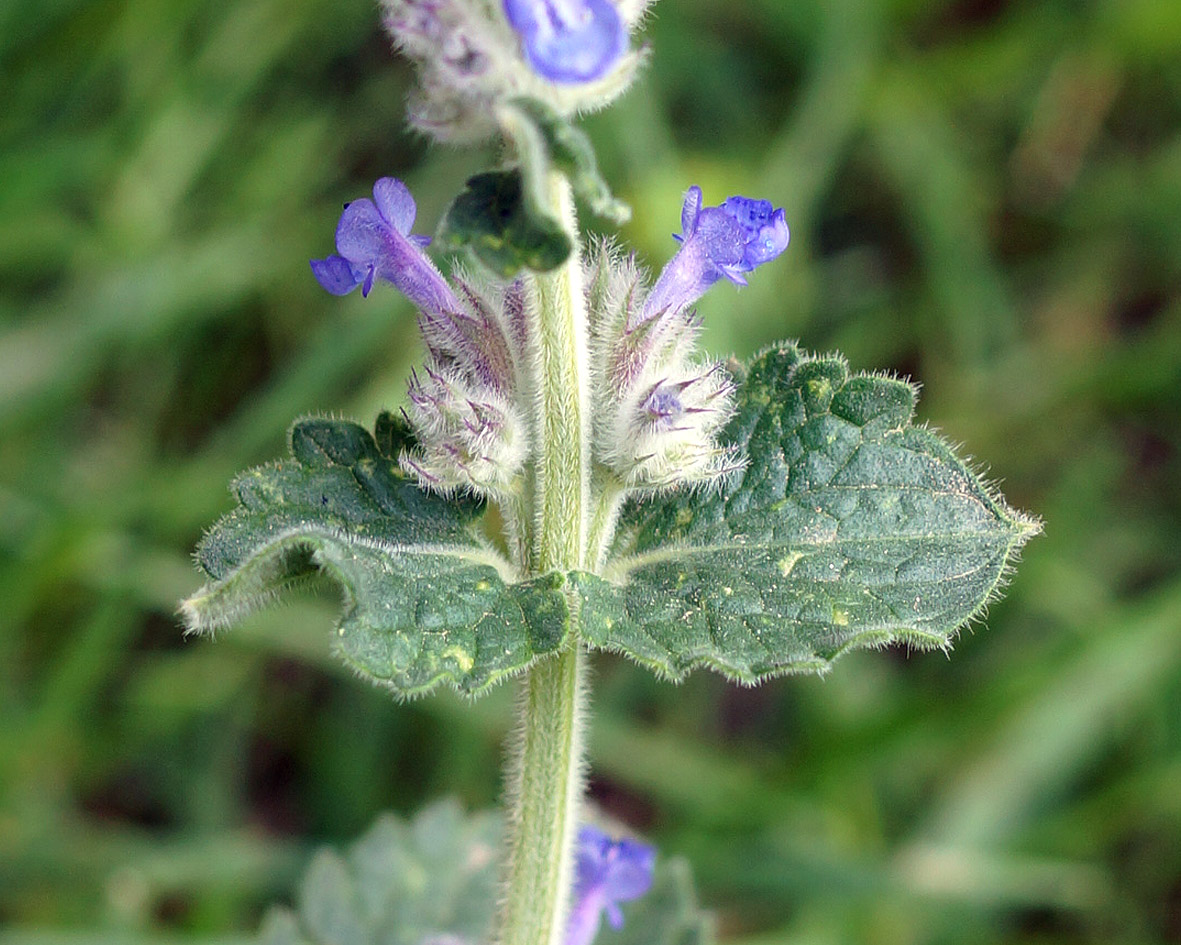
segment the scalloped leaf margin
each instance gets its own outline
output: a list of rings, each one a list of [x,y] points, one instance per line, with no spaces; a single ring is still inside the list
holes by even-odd
[[[748,464],[719,488],[628,505],[611,558],[602,576],[580,573],[572,577],[582,600],[580,631],[590,646],[624,654],[664,676],[678,680],[695,667],[708,667],[744,684],[787,673],[827,672],[836,658],[852,649],[904,642],[919,649],[949,647],[958,629],[979,616],[996,593],[1022,544],[1040,530],[1039,522],[1013,510],[931,430],[911,424],[917,392],[904,380],[878,375],[851,375],[843,358],[806,356],[789,344],[759,354],[746,369],[734,365],[739,382],[737,409],[722,440],[743,450]]]
[[[509,563],[483,541],[472,525],[482,506],[470,498],[448,499],[425,492],[399,468],[396,457],[411,435],[402,422],[383,413],[374,434],[351,422],[318,418],[297,421],[288,435],[291,459],[247,471],[232,486],[240,505],[209,530],[198,548],[197,561],[212,580],[180,605],[189,631],[206,632],[225,627],[319,572],[340,587],[344,606],[336,634],[336,652],[359,673],[405,697],[423,694],[446,682],[465,694],[476,695],[562,645],[572,629],[564,578],[560,573],[518,583]]]

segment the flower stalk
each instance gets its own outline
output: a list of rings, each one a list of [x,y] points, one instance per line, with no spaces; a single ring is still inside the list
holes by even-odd
[[[498,940],[503,945],[563,945],[574,875],[574,848],[583,788],[583,721],[586,693],[584,679],[586,655],[575,626],[570,643],[559,655],[541,660],[527,672],[519,701],[510,786],[510,851]],[[532,469],[533,533],[527,571],[536,575],[585,567],[590,480],[590,438],[587,316],[579,253],[574,252],[567,263],[552,272],[530,276],[529,325],[525,371],[529,403],[533,406],[532,429],[536,460]],[[577,243],[578,233],[570,185],[562,175],[552,172],[545,183],[551,210]]]

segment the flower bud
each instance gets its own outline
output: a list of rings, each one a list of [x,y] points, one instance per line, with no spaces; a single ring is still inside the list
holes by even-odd
[[[595,409],[594,449],[597,461],[613,471],[625,487],[645,491],[659,491],[712,480],[742,465],[735,451],[717,446],[716,438],[732,413],[733,385],[729,376],[716,362],[699,360],[695,346],[701,323],[690,310],[666,308],[647,320],[640,320],[647,293],[642,276],[631,259],[622,260],[606,246],[600,248],[587,274],[591,328]]]
[[[609,0],[504,0],[504,8],[510,24],[521,38],[528,62],[539,75],[558,83],[582,83],[601,78],[627,48],[627,30],[619,13]]]

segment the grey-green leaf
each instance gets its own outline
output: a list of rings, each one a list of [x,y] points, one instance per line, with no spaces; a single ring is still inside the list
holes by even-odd
[[[424,491],[396,465],[396,451],[411,441],[408,429],[387,415],[377,423],[377,439],[358,424],[313,418],[295,424],[290,435],[291,460],[245,472],[234,484],[240,507],[219,521],[200,544],[197,559],[212,581],[181,605],[191,630],[210,630],[226,626],[293,585],[322,572],[340,586],[345,604],[336,639],[337,652],[359,672],[405,696],[426,692],[445,680],[465,693],[477,693],[559,646],[570,631],[570,616],[560,574],[518,583],[509,564],[479,538],[472,525],[482,506],[471,498],[446,499]]]
[[[485,945],[490,941],[500,890],[503,820],[494,812],[466,815],[455,802],[445,801],[426,807],[410,823],[386,814],[342,855],[326,849],[317,854],[301,883],[295,909],[275,908],[268,914],[260,934],[260,945]],[[623,904],[625,922],[621,930],[612,930],[605,921],[596,942],[606,945],[710,945],[714,941],[711,917],[699,910],[688,866],[684,860],[659,858],[651,890],[640,899]]]
[[[743,449],[749,464],[720,488],[630,505],[625,511],[611,561],[602,576],[578,574],[584,640],[594,647],[621,652],[669,677],[679,678],[695,666],[708,666],[744,683],[792,672],[826,672],[835,658],[853,648],[902,641],[919,648],[948,647],[957,629],[981,613],[1022,544],[1040,529],[1037,522],[1010,509],[931,431],[911,425],[915,390],[902,380],[876,376],[851,376],[841,359],[808,357],[787,345],[762,354],[740,376],[737,410],[722,439]]]
[[[469,179],[464,190],[453,201],[444,218],[439,235],[440,243],[451,249],[469,248],[492,271],[505,278],[511,278],[524,267],[539,272],[552,270],[566,261],[573,249],[573,243],[559,221],[548,215],[526,190],[521,171],[514,169],[481,173]]]

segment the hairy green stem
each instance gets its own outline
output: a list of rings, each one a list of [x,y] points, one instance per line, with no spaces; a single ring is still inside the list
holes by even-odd
[[[573,852],[583,784],[584,653],[575,624],[570,644],[557,655],[541,659],[527,673],[519,702],[509,794],[511,840],[505,892],[498,936],[499,945],[563,945],[573,876]],[[531,278],[530,368],[536,465],[532,475],[533,523],[529,570],[534,575],[585,567],[589,497],[589,391],[586,311],[578,249],[561,268]],[[562,220],[577,245],[577,230],[569,184],[560,174],[549,173],[545,188],[549,208]]]
[[[612,472],[599,466],[592,477],[592,511],[589,519],[585,561],[588,569],[598,574],[602,568],[612,541],[620,512],[627,493],[625,487]]]

